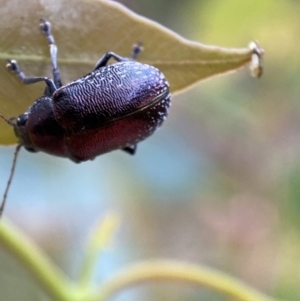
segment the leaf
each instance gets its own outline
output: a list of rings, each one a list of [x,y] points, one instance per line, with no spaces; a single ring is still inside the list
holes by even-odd
[[[5,68],[7,58],[12,58],[18,61],[21,69],[27,76],[51,76],[51,65],[49,57],[49,48],[44,36],[40,33],[38,25],[40,17],[45,17],[52,22],[52,30],[58,49],[58,62],[64,84],[69,82],[91,71],[98,59],[107,51],[113,51],[122,56],[129,56],[133,44],[137,41],[142,41],[146,50],[139,56],[139,60],[158,67],[166,76],[170,83],[172,93],[180,91],[205,78],[239,68],[250,62],[253,52],[251,48],[237,49],[228,49],[208,46],[187,40],[154,22],[139,16],[114,1],[88,0],[57,0],[53,1],[41,0],[33,0],[25,2],[20,0],[0,0],[0,112],[7,117],[16,116],[25,112],[32,103],[43,93],[44,85],[39,83],[25,87],[19,80]],[[12,130],[6,123],[0,122],[0,144],[11,144],[17,142]]]

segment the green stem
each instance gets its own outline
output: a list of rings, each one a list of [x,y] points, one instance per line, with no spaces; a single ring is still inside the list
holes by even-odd
[[[86,253],[84,257],[81,271],[80,276],[79,283],[82,289],[86,290],[89,286],[92,281],[92,277],[95,270],[96,264],[103,251],[105,250],[113,238],[118,227],[120,222],[120,218],[119,215],[113,212],[107,212],[103,218],[97,222],[90,235],[86,249]]]
[[[60,270],[53,266],[46,256],[33,243],[10,224],[7,220],[1,219],[0,224],[0,242],[6,250],[18,259],[28,270],[49,296],[58,301],[99,300],[103,301],[111,297],[118,292],[126,288],[143,282],[168,280],[166,281],[180,281],[203,286],[227,295],[238,301],[274,301],[273,299],[224,274],[204,267],[200,267],[190,264],[173,261],[162,260],[139,263],[124,269],[118,273],[110,280],[104,282],[95,294],[90,290],[86,290],[74,287],[73,285]]]
[[[80,286],[84,289],[88,288],[88,287],[91,282],[92,277],[96,264],[97,259],[99,255],[100,251],[95,252],[97,251],[91,250],[89,249],[87,252],[86,256],[85,256],[83,261],[82,270],[80,274],[81,275],[79,281]]]
[[[49,296],[58,301],[67,301],[74,300],[74,294],[75,292],[72,285],[68,280],[61,270],[57,269],[42,252],[37,246],[5,219],[1,217],[0,228],[0,243],[6,250],[20,261],[24,265],[27,270],[29,270],[35,279],[44,289]]]
[[[196,266],[191,264],[177,262],[175,261],[160,260],[158,261],[150,261],[136,264],[130,267],[125,268],[111,278],[111,280],[104,282],[98,290],[97,297],[95,299],[103,301],[109,299],[118,292],[126,288],[142,283],[150,281],[180,281],[202,286],[215,290],[222,294],[225,294],[231,297],[235,300],[242,301],[273,301],[275,300],[247,286],[241,282],[228,276],[228,275],[203,267]]]

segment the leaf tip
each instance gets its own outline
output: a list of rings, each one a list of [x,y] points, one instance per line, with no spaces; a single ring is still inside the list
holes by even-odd
[[[262,76],[263,72],[263,61],[264,51],[259,45],[257,42],[251,42],[249,45],[249,47],[252,51],[252,55],[250,65],[250,71],[252,76],[258,78]]]

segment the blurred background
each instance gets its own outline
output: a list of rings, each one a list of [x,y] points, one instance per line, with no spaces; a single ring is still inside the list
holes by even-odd
[[[67,160],[40,154],[32,154],[22,150],[19,157],[15,176],[9,195],[5,214],[45,250],[54,261],[73,279],[77,279],[88,233],[92,226],[108,212],[117,212],[121,217],[121,226],[110,249],[104,253],[97,269],[96,282],[109,277],[120,268],[136,261],[154,258],[169,258],[207,265],[225,272],[274,297],[287,300],[300,300],[300,128],[300,110],[298,77],[300,77],[299,2],[292,0],[185,0],[125,0],[120,2],[136,12],[160,23],[187,38],[207,44],[228,47],[246,47],[251,40],[258,40],[265,50],[265,72],[261,79],[251,79],[248,68],[229,75],[210,79],[174,97],[170,115],[162,128],[153,136],[138,146],[137,154],[133,157],[119,151],[104,155],[91,162],[77,165]],[[3,300],[47,300],[17,262],[0,249],[0,289]],[[176,284],[161,284],[135,288],[120,295],[114,300],[229,300],[212,292]],[[14,148],[0,148],[0,191],[4,191],[11,166]]]

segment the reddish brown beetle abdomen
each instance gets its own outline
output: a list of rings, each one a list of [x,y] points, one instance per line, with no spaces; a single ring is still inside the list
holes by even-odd
[[[70,152],[77,160],[84,161],[113,150],[125,148],[125,147],[134,145],[150,136],[163,122],[167,116],[170,103],[170,94],[166,93],[148,106],[129,115],[114,121],[108,123],[98,128],[88,130],[79,132],[68,137],[66,141],[67,146]]]

